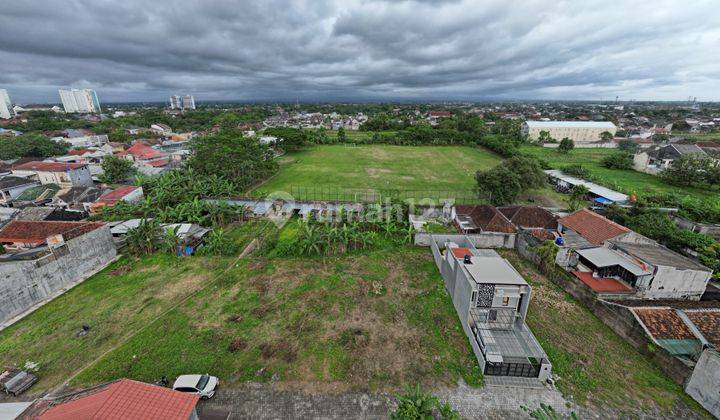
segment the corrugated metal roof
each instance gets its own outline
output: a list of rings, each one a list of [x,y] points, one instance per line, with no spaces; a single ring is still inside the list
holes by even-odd
[[[464,266],[468,271],[477,283],[494,284],[528,285],[525,280],[508,261],[500,257],[491,257],[473,256],[471,259],[472,264],[465,264]]]
[[[636,276],[651,274],[651,271],[636,264],[617,252],[604,247],[597,247],[599,248],[594,248],[579,250],[576,251],[577,253],[592,263],[597,267],[603,267],[620,266],[622,267]]]
[[[590,193],[603,197],[615,202],[622,203],[626,202],[629,198],[626,194],[623,194],[597,184],[564,174],[561,170],[545,170],[545,173],[553,177],[563,181],[573,186],[578,185],[583,185],[587,187]]]

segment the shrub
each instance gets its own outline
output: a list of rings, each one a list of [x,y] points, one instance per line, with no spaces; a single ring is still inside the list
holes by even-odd
[[[558,150],[561,153],[569,153],[575,147],[574,142],[572,139],[566,137],[561,140],[559,145]]]
[[[591,175],[590,171],[579,164],[575,164],[571,165],[567,165],[560,168],[563,173],[581,178],[585,179],[589,179]]]
[[[398,401],[398,406],[396,410],[390,414],[390,418],[394,420],[421,420],[437,418],[448,420],[459,420],[460,416],[458,412],[454,410],[446,403],[442,404],[437,398],[427,393],[421,391],[419,385],[413,389],[409,390],[404,394],[395,396]]]
[[[607,156],[602,159],[601,164],[603,166],[610,169],[618,169],[627,170],[633,168],[633,159],[632,155],[622,152],[618,152]]]

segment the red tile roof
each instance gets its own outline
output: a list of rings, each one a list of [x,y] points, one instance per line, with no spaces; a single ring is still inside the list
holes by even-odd
[[[589,272],[583,272],[575,271],[573,274],[596,293],[632,293],[634,290],[630,287],[617,280],[610,278],[596,278]]]
[[[472,255],[472,253],[469,248],[459,247],[455,247],[457,248],[451,248],[452,252],[456,258],[461,259],[462,259],[467,255]]]
[[[0,231],[0,242],[9,243],[44,244],[47,238],[54,235],[61,234],[68,240],[82,235],[105,225],[99,222],[75,222],[53,221],[27,221],[13,220]]]
[[[605,241],[624,233],[630,232],[630,229],[616,223],[588,209],[581,209],[581,210],[559,219],[558,222],[567,228],[574,231],[591,243],[597,245],[602,245]]]
[[[695,339],[696,337],[675,310],[670,308],[634,308],[633,311],[643,323],[650,334],[656,339]]]
[[[145,143],[140,141],[138,141],[126,150],[118,154],[121,155],[131,155],[142,160],[146,160],[165,157],[166,154],[155,149],[154,149]]]
[[[452,116],[452,113],[448,111],[431,111],[430,114],[430,116],[437,117],[448,117]]]
[[[496,208],[490,205],[478,205],[474,206],[466,205],[458,205],[456,209],[457,214],[461,214],[468,215],[472,220],[474,224],[484,231],[489,232],[494,232],[513,233],[517,231],[514,225]]]
[[[88,419],[118,420],[133,419],[150,419],[187,420],[191,415],[199,399],[197,395],[179,392],[174,390],[127,379],[122,379],[93,392],[53,406],[39,415],[38,418],[43,420]]]
[[[704,311],[700,310],[701,311],[684,311],[687,316],[693,323],[705,338],[717,348],[715,349],[720,349],[720,310],[708,310]]]
[[[555,216],[547,210],[537,206],[510,206],[497,209],[517,227],[534,228],[557,229],[557,221]]]
[[[88,153],[92,152],[88,149],[73,149],[68,152],[68,155],[75,156],[81,156],[86,153]]]
[[[28,162],[17,166],[13,166],[13,170],[28,171],[58,172],[64,172],[70,170],[79,169],[87,166],[86,164],[76,163],[45,162]]]
[[[120,200],[127,195],[140,188],[141,187],[135,186],[122,186],[101,196],[95,203],[113,204]]]

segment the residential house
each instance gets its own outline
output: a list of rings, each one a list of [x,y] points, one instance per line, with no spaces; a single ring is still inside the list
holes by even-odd
[[[73,163],[45,162],[38,162],[36,161],[14,166],[12,171],[14,175],[25,177],[30,177],[36,179],[42,184],[54,184],[58,185],[62,188],[68,188],[80,186],[91,186],[93,183],[90,171],[87,164]]]
[[[57,195],[54,200],[54,204],[57,206],[76,211],[88,212],[91,205],[97,201],[104,193],[102,189],[94,187],[73,187]]]
[[[650,149],[639,152],[633,156],[633,165],[635,170],[652,174],[656,174],[670,167],[674,161],[682,156],[688,155],[707,156],[706,152],[695,144],[686,144],[675,143],[664,146]]]
[[[549,211],[537,206],[517,206],[502,207],[497,209],[514,225],[519,228],[530,229],[535,229],[556,230],[558,224],[556,216]]]
[[[7,206],[24,191],[40,184],[39,182],[25,177],[10,176],[6,176],[0,179],[0,204]]]
[[[123,186],[105,193],[89,205],[89,211],[92,213],[98,212],[102,207],[111,207],[122,201],[129,203],[134,203],[142,200],[144,196],[142,187],[138,186]]]
[[[39,399],[24,411],[18,418],[22,420],[28,419],[47,420],[104,419],[152,419],[175,420],[198,420],[196,405],[200,398],[197,394],[179,392],[168,388],[127,379],[121,379],[111,383],[64,395],[58,398],[47,398]]]
[[[56,195],[60,191],[60,187],[56,184],[41,184],[27,189],[20,194],[12,203],[13,207],[37,206],[44,205],[51,203]]]
[[[69,143],[73,148],[94,147],[99,147],[109,142],[108,135],[104,134],[98,135],[88,130],[69,129],[63,131],[62,136],[51,137],[51,139],[57,142],[62,142]]]
[[[597,293],[603,294],[624,293],[632,293],[632,297],[643,299],[676,299],[699,300],[702,296],[712,275],[712,271],[695,260],[677,253],[644,236],[630,230],[587,209],[583,209],[558,220],[559,226],[558,230],[563,236],[569,232],[577,233],[591,245],[575,248],[564,246],[558,254],[557,262],[563,266],[575,266],[575,276]],[[559,241],[561,245],[565,245],[563,241]]]
[[[608,240],[625,233],[631,232],[631,230],[604,217],[588,209],[584,208],[564,217],[558,218],[558,232],[563,236],[567,234],[571,231],[576,233],[586,240],[593,246],[601,246]]]
[[[550,377],[552,364],[525,322],[530,301],[532,289],[512,265],[492,250],[477,250],[466,236],[460,243],[444,241],[442,235],[433,235],[431,245],[434,258],[475,355],[486,378],[497,376],[512,376],[544,380]]]
[[[151,124],[150,129],[151,131],[159,135],[164,136],[172,134],[172,128],[165,124],[161,123]]]
[[[720,157],[720,143],[711,141],[706,141],[704,142],[697,142],[696,145],[701,149],[708,154],[713,156]]]
[[[13,220],[0,231],[0,243],[4,243],[6,249],[18,250],[19,249],[28,249],[48,244],[48,238],[61,235],[67,240],[83,235],[88,232],[104,226],[104,223],[94,222],[76,222],[54,221],[43,221]]]
[[[453,222],[461,233],[468,234],[474,233],[489,232],[516,233],[517,229],[504,214],[492,205],[458,205],[453,208],[451,215]]]

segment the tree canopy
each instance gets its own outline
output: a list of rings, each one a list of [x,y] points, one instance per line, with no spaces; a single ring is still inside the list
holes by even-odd
[[[28,134],[4,139],[0,143],[0,160],[7,160],[25,157],[44,158],[56,155],[63,155],[69,150],[70,146],[64,142],[58,142],[51,140],[44,136],[37,134]]]

